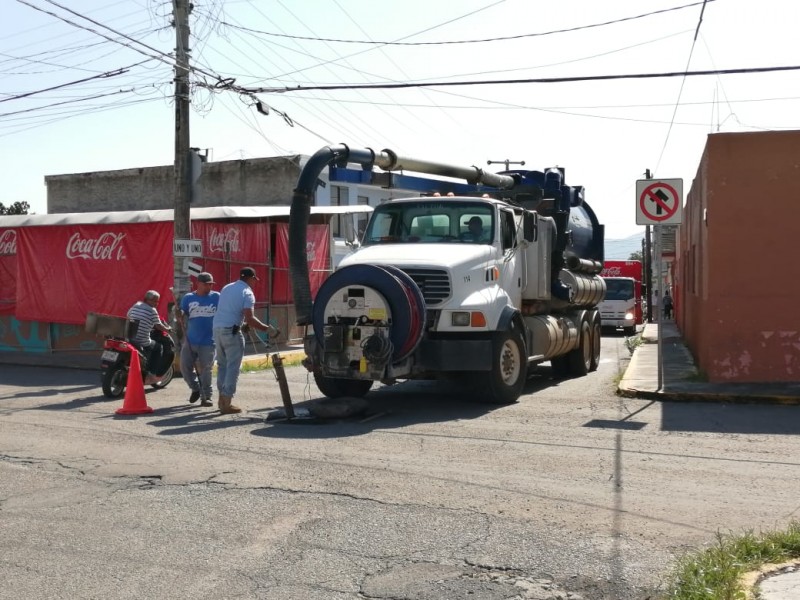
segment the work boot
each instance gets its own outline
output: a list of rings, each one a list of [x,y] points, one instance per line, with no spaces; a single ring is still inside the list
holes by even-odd
[[[195,403],[200,397],[200,391],[198,390],[193,390],[190,395],[189,399],[189,403]]]
[[[213,406],[213,402],[212,402],[210,397],[202,397],[200,404],[200,406],[205,407],[209,407]]]
[[[221,415],[222,414],[233,414],[242,412],[242,409],[232,404],[232,397],[221,394],[220,393],[218,402]]]

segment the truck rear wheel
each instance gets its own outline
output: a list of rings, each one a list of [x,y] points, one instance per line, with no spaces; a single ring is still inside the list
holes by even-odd
[[[314,371],[314,376],[315,382],[322,394],[330,398],[348,397],[362,397],[366,395],[373,385],[373,381],[369,380],[357,380],[326,377]]]
[[[602,331],[600,315],[596,312],[592,315],[591,323],[592,353],[589,371],[596,371],[599,365],[600,360]]]
[[[516,402],[521,394],[527,377],[527,357],[525,353],[525,347],[521,333],[515,324],[509,330],[497,333],[493,339],[492,348],[492,368],[489,376],[487,400],[495,404],[511,404]]]
[[[579,337],[579,345],[567,354],[570,375],[576,377],[585,375],[589,372],[592,361],[593,352],[592,335],[592,329],[586,319],[581,322]]]

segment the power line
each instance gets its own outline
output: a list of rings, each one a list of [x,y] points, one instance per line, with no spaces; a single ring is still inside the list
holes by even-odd
[[[83,102],[119,94],[133,92],[132,88],[125,90],[119,90],[111,92],[67,100],[46,105],[4,113],[0,113],[0,118],[42,110],[48,109],[54,107],[79,102]]]
[[[455,82],[430,82],[382,84],[347,85],[298,86],[291,88],[287,87],[279,88],[245,88],[237,86],[240,91],[245,91],[249,93],[280,93],[296,91],[329,90],[391,89],[403,89],[429,87],[445,87],[522,84],[539,83],[564,83],[590,81],[600,81],[663,78],[697,76],[764,73],[800,70],[800,65],[764,67],[672,72],[627,74],[560,77],[496,80],[486,80]]]
[[[105,34],[71,21],[57,14],[37,6],[25,0],[15,0],[18,2],[38,11],[51,16],[73,26],[90,32],[104,38],[109,41],[122,45],[147,56],[167,63],[168,65],[173,66],[172,60],[171,56],[127,35],[113,29],[88,17],[59,4],[53,0],[44,0],[51,4],[74,15],[84,19],[94,24],[104,28],[123,38],[140,45],[155,53],[155,55],[150,55],[130,45],[111,38]]]
[[[25,98],[34,95],[86,82],[97,79],[114,77],[128,72],[128,71],[132,66],[136,66],[143,63],[140,62],[130,66],[121,68],[78,80],[57,85],[46,88],[12,96],[0,99],[0,103]]]
[[[381,41],[369,40],[355,40],[301,36],[292,35],[263,31],[232,24],[222,21],[223,25],[249,32],[270,36],[309,41],[372,45],[407,46],[451,45],[466,44],[472,44],[514,40],[535,37],[540,37],[601,27],[635,20],[705,4],[705,2],[696,2],[694,3],[650,12],[609,21],[602,22],[569,28],[560,29],[543,32],[500,37],[465,40],[422,42]],[[706,0],[711,3],[716,0]]]
[[[667,146],[680,103],[680,100],[686,80],[685,74],[682,79],[670,122],[661,152],[657,161],[655,171],[657,172]],[[688,72],[689,67],[703,18],[706,2],[704,1],[701,9],[692,43],[686,65],[686,72]]]

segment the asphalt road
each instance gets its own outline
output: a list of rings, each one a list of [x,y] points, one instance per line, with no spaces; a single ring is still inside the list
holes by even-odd
[[[114,415],[121,402],[103,399],[97,372],[0,365],[0,594],[0,599],[99,598],[105,599],[256,598],[291,600],[593,599],[636,600],[656,597],[674,560],[687,550],[715,542],[715,534],[784,527],[800,507],[800,407],[664,403],[619,398],[614,385],[629,356],[620,336],[604,338],[601,368],[583,379],[550,381],[546,365],[529,383],[519,404],[499,408],[464,398],[464,389],[444,383],[406,383],[370,392],[367,413],[335,421],[264,422],[270,410],[283,406],[272,371],[243,374],[236,402],[248,410],[240,416],[225,416],[187,403],[188,388],[178,379],[163,391],[147,391],[153,414],[130,417]],[[289,367],[287,373],[294,404],[300,408],[320,397],[302,367]]]

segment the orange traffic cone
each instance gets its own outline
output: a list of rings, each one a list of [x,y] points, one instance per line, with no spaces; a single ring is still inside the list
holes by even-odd
[[[123,406],[119,409],[115,411],[116,414],[127,415],[141,414],[153,412],[153,408],[149,407],[146,402],[144,390],[144,386],[141,375],[141,369],[138,352],[135,348],[131,348],[132,356],[127,380]]]

